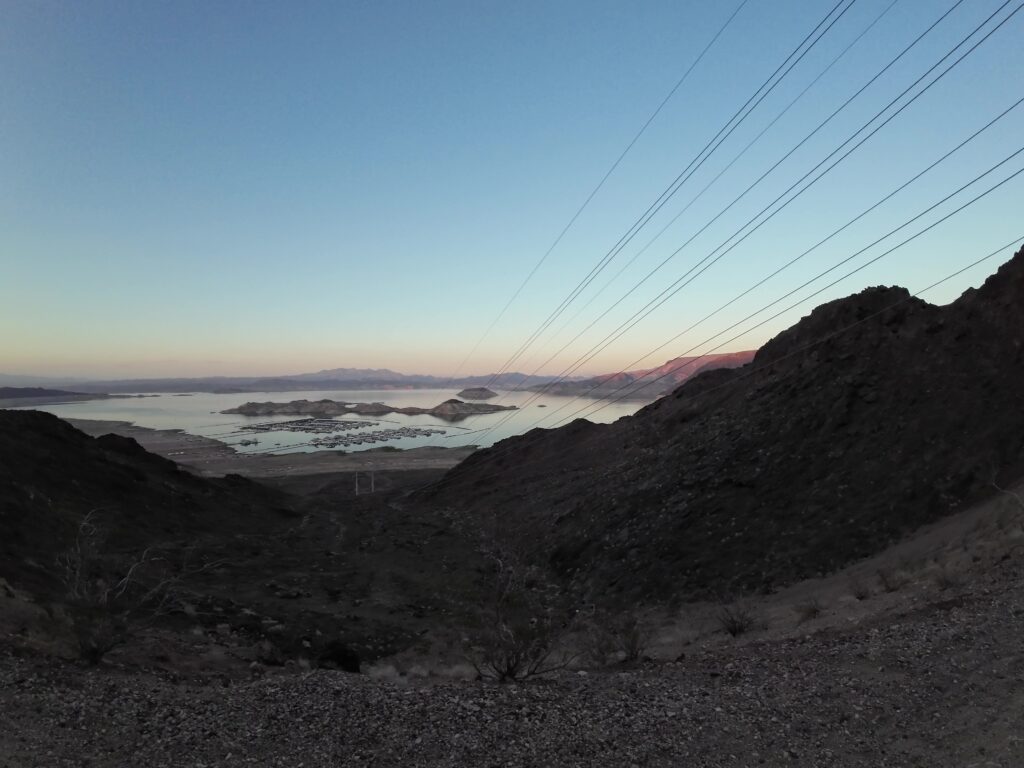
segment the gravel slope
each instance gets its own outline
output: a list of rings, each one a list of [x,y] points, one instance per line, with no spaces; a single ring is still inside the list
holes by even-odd
[[[1019,553],[986,568],[966,586],[934,593],[931,600],[898,614],[845,629],[698,651],[679,662],[583,674],[569,673],[538,683],[502,686],[455,682],[394,684],[365,677],[325,671],[269,677],[230,686],[215,677],[205,685],[177,683],[151,675],[107,669],[91,671],[72,665],[5,655],[0,660],[0,766],[198,766],[225,765],[320,766],[546,766],[736,766],[759,765],[854,766],[1018,766],[1024,764],[1024,645],[1023,558]]]

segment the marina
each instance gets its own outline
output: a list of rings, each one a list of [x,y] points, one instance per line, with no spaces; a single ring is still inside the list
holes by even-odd
[[[310,441],[310,445],[319,448],[327,448],[346,447],[356,445],[364,445],[408,438],[426,437],[445,434],[445,429],[410,427],[402,427],[394,429],[388,429],[362,434],[343,434],[326,437],[316,438]]]
[[[281,431],[314,434],[327,434],[347,430],[378,426],[378,421],[358,420],[340,420],[311,417],[295,420],[249,424],[240,427],[240,431],[255,432],[277,432]]]

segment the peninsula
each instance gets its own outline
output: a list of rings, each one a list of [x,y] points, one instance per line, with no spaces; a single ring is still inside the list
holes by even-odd
[[[136,395],[112,395],[104,393],[88,393],[36,387],[12,387],[0,386],[0,408],[58,404],[91,400],[110,399],[116,397],[132,397]]]

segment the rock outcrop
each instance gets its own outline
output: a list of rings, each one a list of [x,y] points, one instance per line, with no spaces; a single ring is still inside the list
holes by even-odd
[[[222,479],[199,478],[178,468],[174,462],[147,452],[134,440],[113,434],[92,438],[49,413],[27,410],[0,410],[0,577],[44,595],[55,586],[52,565],[57,554],[71,547],[84,516],[94,510],[94,525],[101,530],[112,551],[139,551],[154,544],[228,531],[265,532],[288,523],[285,498],[280,493],[232,474]]]

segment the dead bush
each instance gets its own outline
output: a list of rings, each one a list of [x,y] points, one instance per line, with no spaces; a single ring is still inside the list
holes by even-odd
[[[157,547],[150,547],[137,554],[114,553],[106,545],[106,535],[95,509],[83,518],[72,546],[55,560],[56,574],[64,586],[63,602],[70,621],[80,658],[90,665],[98,665],[108,652],[127,641],[132,631],[180,608],[179,589],[184,577],[222,564],[212,563],[196,567],[190,562],[194,550],[183,550],[179,562]]]
[[[947,564],[936,569],[933,575],[934,582],[939,589],[943,591],[956,588],[962,585],[963,580],[960,574],[955,571]]]
[[[818,618],[823,612],[823,608],[819,600],[815,597],[812,597],[807,600],[795,605],[794,609],[798,617],[798,623],[802,624],[808,621]]]
[[[880,584],[885,592],[890,593],[897,591],[907,584],[909,577],[905,570],[891,567],[879,568],[877,574]]]
[[[587,624],[582,635],[583,655],[592,666],[601,667],[614,662],[632,662],[640,659],[646,649],[650,634],[648,628],[637,616],[628,613],[617,617],[604,615],[593,617]]]
[[[871,596],[871,591],[869,586],[863,581],[859,579],[852,579],[849,584],[850,593],[856,600],[861,601],[865,600]]]
[[[529,565],[510,551],[493,548],[486,554],[491,563],[491,594],[479,617],[479,629],[471,636],[472,645],[467,657],[480,678],[504,682],[521,680],[563,669],[575,658],[564,649],[564,639],[573,627],[573,611],[558,588],[550,582],[539,568]]]
[[[756,617],[751,609],[741,604],[721,606],[716,618],[720,628],[733,637],[737,637],[746,633],[753,629],[756,624]]]

